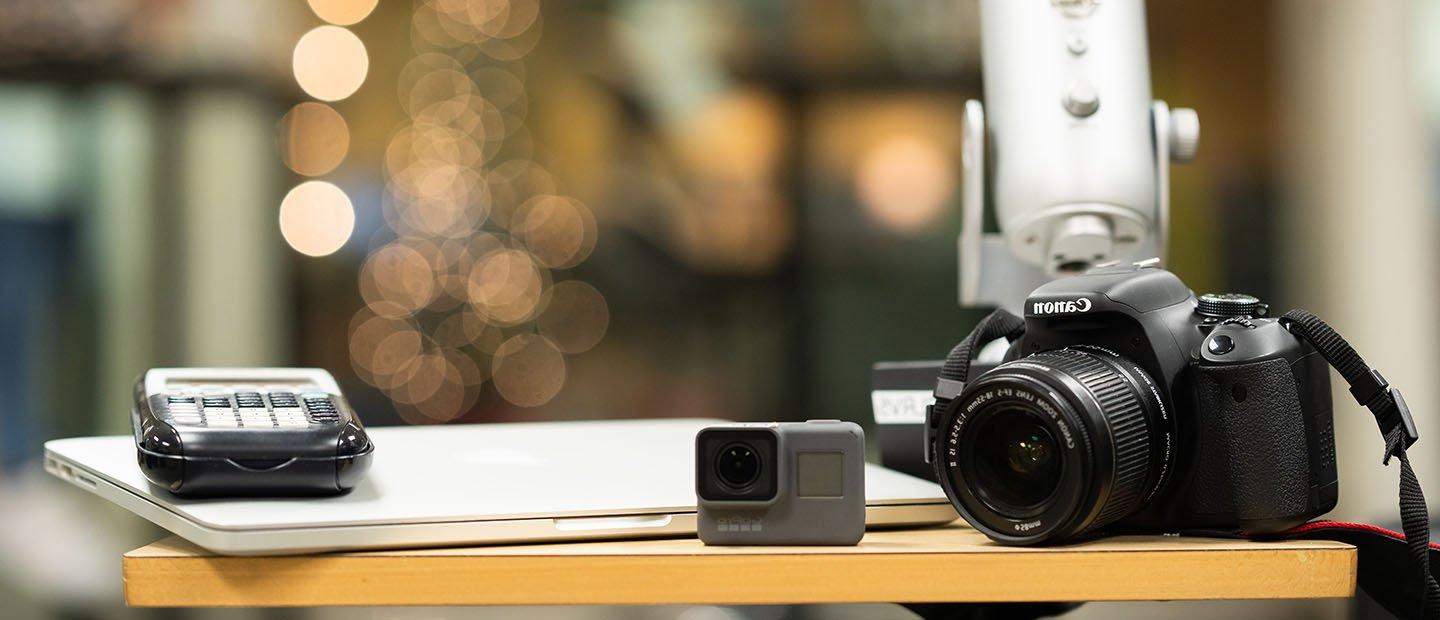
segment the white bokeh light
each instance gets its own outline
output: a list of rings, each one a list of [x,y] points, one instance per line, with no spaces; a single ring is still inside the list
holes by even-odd
[[[293,188],[282,201],[279,214],[279,224],[282,236],[290,247],[303,254],[319,257],[331,254],[341,248],[349,238],[354,229],[355,215],[351,202],[346,194],[334,184],[323,181],[308,181]]]

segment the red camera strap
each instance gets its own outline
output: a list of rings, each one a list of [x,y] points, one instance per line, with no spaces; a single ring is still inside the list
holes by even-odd
[[[1430,608],[1422,608],[1421,603],[1426,597],[1425,591],[1413,577],[1413,555],[1405,534],[1366,523],[1317,520],[1265,538],[1285,540],[1327,540],[1343,542],[1355,546],[1358,554],[1357,571],[1358,586],[1377,603],[1396,616],[1403,618],[1435,618]],[[1429,566],[1440,564],[1440,544],[1428,543]]]

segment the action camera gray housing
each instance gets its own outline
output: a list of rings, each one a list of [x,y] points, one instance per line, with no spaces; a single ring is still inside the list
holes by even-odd
[[[697,531],[702,542],[712,545],[857,545],[865,529],[864,432],[857,424],[835,420],[816,420],[794,423],[743,423],[709,427],[696,434]],[[746,449],[755,456],[759,468],[738,470],[754,479],[744,484],[735,484],[722,475],[722,454],[745,454]]]

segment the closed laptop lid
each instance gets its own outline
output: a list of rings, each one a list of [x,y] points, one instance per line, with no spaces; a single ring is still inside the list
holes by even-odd
[[[695,511],[694,436],[700,429],[724,421],[699,419],[666,419],[395,427],[367,428],[376,448],[372,467],[364,480],[347,495],[313,498],[190,499],[177,497],[147,481],[136,466],[134,440],[128,436],[63,439],[47,442],[47,449],[56,456],[203,527],[221,530],[252,530],[560,517],[607,516]],[[937,484],[872,465],[866,469],[867,502],[870,506],[948,503]]]

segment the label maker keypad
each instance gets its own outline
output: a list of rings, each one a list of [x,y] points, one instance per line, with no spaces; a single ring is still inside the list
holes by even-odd
[[[255,497],[338,494],[352,489],[368,471],[375,447],[332,376],[320,368],[151,368],[136,381],[132,417],[138,466],[146,479],[174,494],[187,497]]]
[[[339,424],[340,415],[332,396],[322,392],[298,392],[286,390],[269,391],[255,390],[220,394],[212,393],[195,394],[191,393],[168,394],[165,398],[165,417],[176,425],[212,428],[245,428],[298,429],[318,425]]]

